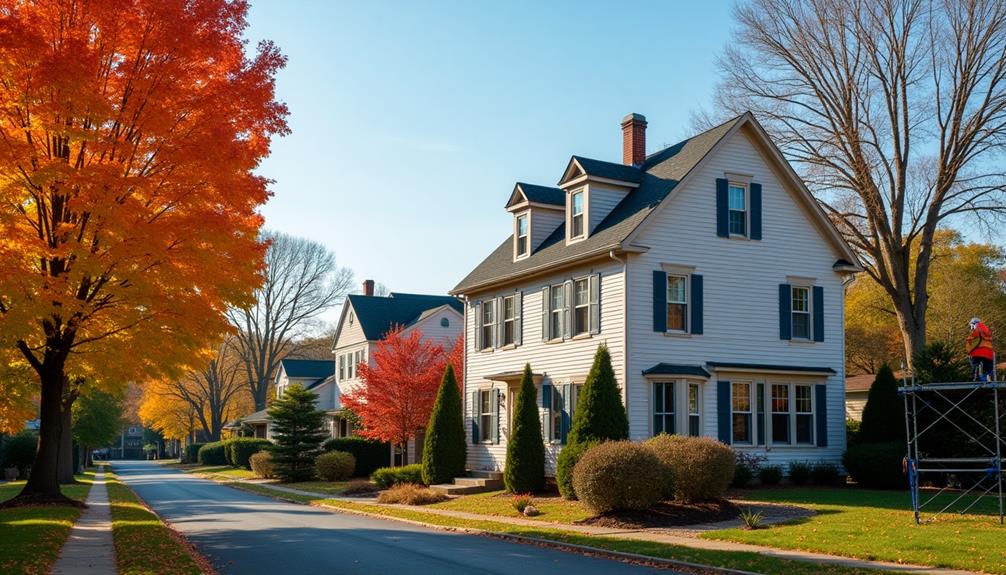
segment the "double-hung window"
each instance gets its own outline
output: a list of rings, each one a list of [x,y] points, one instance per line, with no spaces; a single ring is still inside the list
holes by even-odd
[[[699,384],[695,383],[688,383],[688,395],[687,399],[688,405],[688,436],[700,436],[700,413]]]
[[[745,186],[730,183],[728,191],[728,210],[729,235],[748,236],[747,225],[747,193]]]
[[[522,257],[528,254],[529,244],[529,219],[528,214],[522,214],[516,218],[516,257]]]
[[[752,411],[751,392],[752,384],[748,382],[732,382],[732,435],[734,444],[752,444]]]
[[[790,406],[791,404],[789,396],[790,386],[785,384],[771,384],[772,430],[772,442],[787,444],[791,442],[790,425]]]
[[[495,316],[494,301],[490,300],[481,303],[482,311],[481,344],[481,349],[490,349],[493,347],[495,324]]]
[[[551,392],[551,408],[549,413],[550,421],[550,437],[546,439],[552,442],[562,442],[562,421],[564,409],[563,397],[559,386],[553,386]]]
[[[584,235],[584,192],[581,190],[571,194],[570,201],[570,238],[578,238]]]
[[[654,435],[662,433],[672,434],[676,433],[675,424],[675,382],[655,382],[653,385],[653,410],[654,424],[653,431]]]
[[[353,353],[349,353],[345,355],[347,362],[347,374],[349,380],[354,378],[355,365],[352,360],[353,360]]]
[[[802,286],[792,286],[792,308],[791,306],[792,336],[795,339],[811,339],[811,288]]]
[[[511,345],[515,343],[515,321],[516,317],[515,300],[515,296],[502,297],[502,313],[503,331],[502,335],[503,339],[501,346]]]
[[[481,442],[488,442],[492,440],[492,432],[491,428],[492,424],[492,390],[479,390],[479,434]]]
[[[573,307],[573,335],[585,334],[589,332],[589,306],[590,302],[589,285],[589,281],[586,277],[575,281],[573,285],[574,298]]]
[[[338,366],[339,380],[342,381],[345,379],[345,356],[341,355],[338,358]]]
[[[794,385],[795,424],[796,432],[796,444],[812,444],[814,440],[813,436],[814,428],[812,389],[811,385]]]
[[[668,331],[686,332],[688,323],[688,303],[687,276],[683,275],[677,275],[667,274],[667,312],[666,327]]]
[[[549,334],[552,339],[561,339],[563,336],[563,316],[565,304],[565,290],[564,285],[559,284],[551,287],[550,291],[549,320]]]

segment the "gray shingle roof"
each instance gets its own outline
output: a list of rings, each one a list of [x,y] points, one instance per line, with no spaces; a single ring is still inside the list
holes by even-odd
[[[393,292],[387,297],[380,296],[350,295],[348,297],[367,339],[372,341],[381,340],[393,325],[408,326],[418,320],[427,311],[447,304],[460,313],[463,313],[463,305],[456,297],[447,296],[397,293]]]
[[[517,182],[529,202],[536,203],[563,206],[565,205],[565,194],[560,188]]]
[[[676,186],[742,117],[740,116],[649,156],[641,167],[628,166],[573,156],[589,173],[596,176],[638,182],[639,186],[626,194],[625,198],[614,208],[586,239],[567,246],[565,242],[565,229],[562,223],[529,257],[513,262],[512,233],[453,289],[451,293],[464,293],[493,282],[521,275],[529,271],[617,248]]]

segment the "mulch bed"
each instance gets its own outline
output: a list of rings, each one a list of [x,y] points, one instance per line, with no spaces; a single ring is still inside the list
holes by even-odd
[[[669,502],[661,502],[646,510],[640,511],[620,511],[612,512],[578,522],[579,524],[622,529],[635,529],[669,527],[681,527],[729,520],[737,518],[740,512],[739,508],[730,501],[720,501],[688,504]]]

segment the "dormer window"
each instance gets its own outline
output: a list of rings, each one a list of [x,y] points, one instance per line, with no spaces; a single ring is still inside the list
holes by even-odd
[[[584,193],[582,189],[571,194],[570,203],[570,239],[577,238],[584,236]]]
[[[529,215],[525,213],[516,217],[516,257],[520,258],[528,255],[529,251]]]

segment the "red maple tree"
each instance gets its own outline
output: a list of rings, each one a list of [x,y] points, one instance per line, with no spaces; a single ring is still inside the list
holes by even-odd
[[[378,343],[370,365],[364,362],[357,367],[362,382],[341,397],[342,403],[360,417],[363,426],[359,435],[388,442],[404,448],[410,438],[427,425],[443,374],[448,362],[453,363],[460,382],[463,348],[460,338],[449,348],[424,338],[421,330],[413,330],[406,335],[401,327],[395,327]]]

